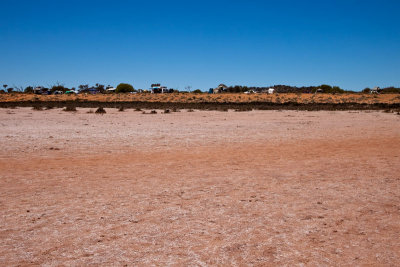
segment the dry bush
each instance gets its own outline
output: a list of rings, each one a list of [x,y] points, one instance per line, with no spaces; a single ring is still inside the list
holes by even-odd
[[[34,105],[32,109],[33,110],[39,111],[43,110],[43,107],[40,105]]]
[[[99,107],[95,112],[97,114],[105,114],[106,112],[103,107]]]
[[[77,111],[75,106],[69,105],[70,106],[66,106],[63,110],[63,111],[70,112],[76,112]]]

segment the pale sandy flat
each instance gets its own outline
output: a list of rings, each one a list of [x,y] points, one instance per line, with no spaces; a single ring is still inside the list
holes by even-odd
[[[62,265],[193,266],[219,265],[234,266],[311,265],[334,266],[343,265],[400,266],[400,116],[394,113],[374,112],[327,112],[266,111],[234,112],[199,111],[149,115],[129,110],[122,112],[109,108],[104,116],[87,113],[88,109],[80,109],[74,114],[59,109],[36,111],[29,108],[0,109],[0,266],[35,265],[57,266]]]

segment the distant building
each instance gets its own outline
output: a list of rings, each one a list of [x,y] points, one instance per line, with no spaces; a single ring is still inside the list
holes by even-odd
[[[42,94],[44,88],[41,86],[37,86],[39,87],[35,87],[33,90],[33,93],[36,94]]]
[[[151,84],[151,88],[150,89],[152,93],[168,93],[171,91],[165,86],[161,86],[160,82],[155,84]]]
[[[41,87],[43,86],[39,86],[37,87],[36,87],[32,90],[34,94],[38,94],[47,95],[51,94],[51,91],[47,88]]]
[[[256,88],[256,91],[252,90],[246,91],[249,93],[260,93],[273,94],[275,90],[274,88],[267,88],[269,89],[264,88],[260,90],[260,89],[257,90]]]
[[[95,88],[89,88],[88,90],[90,94],[95,94],[99,93],[99,90]]]
[[[380,87],[375,87],[371,89],[370,92],[372,94],[377,94],[381,91]]]
[[[228,88],[225,84],[220,84],[219,86],[213,89],[213,93],[216,94],[214,93],[219,93],[226,92]]]

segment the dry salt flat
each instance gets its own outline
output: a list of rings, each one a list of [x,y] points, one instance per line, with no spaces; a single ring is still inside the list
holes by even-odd
[[[104,115],[88,113],[89,109],[79,108],[77,112],[65,112],[60,109],[37,111],[28,108],[0,109],[0,261],[3,266],[20,265],[230,265],[234,266],[297,265],[400,265],[400,116],[393,113],[361,111],[265,111],[233,112],[203,111],[148,114],[127,110],[107,109]]]

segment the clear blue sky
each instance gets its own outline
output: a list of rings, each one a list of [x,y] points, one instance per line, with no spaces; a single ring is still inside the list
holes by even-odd
[[[205,90],[221,83],[232,85],[267,86],[277,84],[304,86],[326,83],[351,90],[360,90],[366,87],[381,86],[400,86],[400,1],[379,0],[333,0],[217,1],[157,1],[49,0],[0,0],[0,83],[12,86],[42,85],[47,86],[60,82],[69,87],[97,83],[116,85],[121,82],[131,83],[136,88],[148,88],[153,81],[182,90],[188,85]]]

